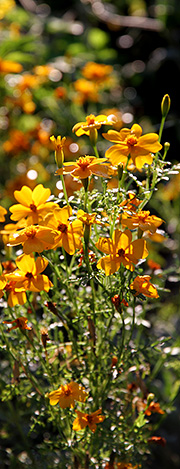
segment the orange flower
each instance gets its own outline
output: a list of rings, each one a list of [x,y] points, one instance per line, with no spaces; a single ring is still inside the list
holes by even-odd
[[[146,246],[146,242],[142,239],[138,239],[132,242],[132,235],[129,230],[125,230],[125,232],[116,229],[113,234],[112,240],[109,238],[100,238],[96,244],[96,248],[105,253],[109,255],[100,259],[97,264],[97,269],[103,269],[106,275],[112,274],[118,271],[122,263],[126,269],[133,271],[139,259],[143,259],[147,257],[148,253]]]
[[[0,206],[0,222],[4,222],[5,220],[5,216],[7,213],[7,211],[4,207]]]
[[[8,277],[4,275],[3,275],[1,276],[0,277],[0,297],[1,299],[5,292],[8,294],[8,301],[7,299],[8,304],[10,307],[14,307],[16,305],[22,305],[25,303],[26,303],[27,298],[26,297],[26,292],[22,290],[23,291],[18,292],[17,293],[15,288],[16,286],[16,282],[12,281],[8,281]]]
[[[81,71],[82,71],[82,74],[86,79],[91,80],[99,84],[106,83],[109,79],[110,74],[111,74],[113,69],[112,66],[103,64],[99,64],[94,62],[87,62]]]
[[[22,187],[20,191],[15,190],[14,196],[19,203],[14,205],[10,207],[10,211],[12,212],[11,219],[17,221],[23,218],[23,217],[27,217],[27,224],[38,224],[43,217],[53,208],[57,205],[52,202],[47,202],[47,200],[51,194],[50,188],[45,189],[41,183],[32,190],[26,185]]]
[[[23,69],[22,65],[17,62],[12,61],[8,60],[3,60],[5,59],[0,58],[0,73],[20,73]],[[1,14],[0,16],[1,18]]]
[[[66,206],[62,208],[57,207],[52,214],[47,215],[44,222],[46,226],[56,231],[56,241],[53,247],[54,248],[61,246],[71,255],[73,255],[76,249],[80,249],[81,245],[82,245],[81,238],[83,235],[83,226],[81,220],[74,220],[70,224],[69,219],[72,215],[72,209],[70,206]]]
[[[165,414],[163,413],[165,413],[160,407],[159,403],[156,403],[153,401],[152,400],[148,407],[145,411],[145,415],[149,416],[153,413]]]
[[[43,250],[52,249],[52,248],[56,241],[57,233],[53,230],[48,227],[31,225],[23,229],[10,235],[9,240],[8,246],[16,246],[22,243],[23,249],[25,254],[29,254],[33,252],[42,252]]]
[[[117,464],[117,469],[138,469],[140,467],[142,466],[136,465],[135,466],[130,463],[124,462],[120,462],[118,463]]]
[[[152,260],[154,259],[148,259],[147,262],[149,268],[153,270],[157,270],[161,269],[161,265],[158,263],[154,261]]]
[[[27,325],[28,320],[27,318],[22,316],[23,317],[20,317],[14,320],[4,321],[3,322],[3,323],[8,324],[12,324],[14,323],[15,325],[9,328],[8,331],[12,331],[10,330],[18,328],[25,330],[25,329],[27,330],[31,330],[32,328],[28,326]]]
[[[113,116],[100,115],[96,116],[92,114],[90,114],[90,115],[86,117],[86,122],[80,122],[75,125],[74,126],[72,130],[72,131],[76,133],[77,136],[80,136],[84,134],[89,135],[90,135],[90,131],[97,129],[98,129],[103,125],[114,125],[112,124],[116,121],[115,116],[111,117]]]
[[[126,210],[133,212],[137,212],[136,211],[141,202],[140,200],[136,198],[136,194],[133,192],[129,192],[128,194],[128,198],[121,202],[120,207],[122,207]]]
[[[98,220],[96,220],[97,213],[90,214],[80,209],[77,213],[77,218],[82,221],[83,224],[87,226],[91,226],[93,224],[100,224],[102,223]]]
[[[78,431],[84,429],[87,425],[94,434],[95,430],[96,432],[97,424],[103,422],[105,418],[105,416],[101,415],[102,410],[101,408],[96,411],[90,414],[84,413],[76,410],[77,416],[73,423],[73,430]]]
[[[151,133],[142,136],[142,128],[138,124],[134,124],[131,129],[125,128],[121,129],[120,132],[113,130],[109,130],[107,134],[103,134],[104,138],[117,144],[109,148],[106,152],[106,157],[110,159],[111,163],[116,166],[121,163],[125,165],[127,161],[129,154],[131,158],[129,162],[134,164],[138,170],[142,169],[143,165],[145,164],[151,165],[153,158],[151,153],[155,153],[159,151],[163,146],[158,142],[159,134]]]
[[[148,443],[155,443],[164,447],[166,444],[166,442],[165,438],[156,436],[153,436],[148,439]]]
[[[81,157],[75,162],[70,162],[64,163],[63,167],[62,168],[57,170],[55,174],[70,174],[74,177],[78,178],[83,179],[87,178],[93,174],[97,176],[104,177],[108,178],[109,177],[108,173],[109,165],[106,159],[107,158],[97,158],[93,156],[84,156],[86,157]],[[108,164],[104,164],[105,161]]]
[[[21,290],[28,291],[26,290],[38,292],[43,291],[48,291],[53,285],[52,283],[46,275],[39,275],[44,271],[48,264],[48,261],[41,257],[39,257],[35,260],[33,254],[28,255],[22,254],[21,256],[17,257],[16,262],[18,269],[6,276],[8,279],[16,282],[15,287],[15,291],[23,291]]]
[[[9,140],[7,140],[3,143],[3,147],[4,151],[8,153],[13,153],[11,154],[15,155],[22,151],[25,152],[30,148],[29,138],[28,134],[23,133],[21,130],[16,129],[12,129],[10,132]]]
[[[3,275],[8,274],[11,272],[13,272],[16,268],[16,267],[15,263],[10,260],[6,260],[8,261],[2,262],[3,270]]]
[[[83,78],[80,78],[73,83],[74,87],[77,92],[77,96],[75,99],[75,101],[81,104],[82,104],[87,101],[91,101],[96,102],[99,100],[98,89],[98,87],[91,81],[87,80]]]
[[[151,277],[149,275],[146,275],[142,276],[137,276],[134,280],[130,285],[130,288],[136,291],[137,292],[136,296],[137,295],[141,293],[147,297],[152,298],[159,298],[159,296],[156,289],[154,285],[150,283],[150,281]]]
[[[56,405],[58,402],[60,406],[62,408],[72,407],[73,408],[75,404],[75,401],[84,402],[85,402],[86,398],[87,398],[88,394],[85,390],[85,388],[77,383],[73,382],[71,382],[68,384],[62,385],[56,390],[49,393],[48,396],[50,400],[50,405]]]
[[[119,217],[121,221],[122,225],[126,226],[131,230],[135,229],[139,227],[142,231],[149,231],[153,233],[155,233],[156,229],[165,221],[160,218],[154,215],[150,215],[150,211],[141,211],[140,209],[140,211],[131,215],[124,213]]]

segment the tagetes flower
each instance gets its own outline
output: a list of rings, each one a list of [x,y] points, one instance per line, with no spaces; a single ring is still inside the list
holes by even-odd
[[[48,227],[35,225],[31,225],[19,231],[14,233],[9,236],[9,241],[8,246],[16,246],[22,243],[23,249],[25,254],[29,254],[33,252],[42,252],[43,250],[52,249],[52,247],[55,243],[57,235],[55,231]]]
[[[8,331],[11,331],[13,329],[20,328],[18,329],[27,330],[32,330],[32,328],[28,326],[27,327],[28,320],[27,318],[22,316],[23,317],[20,317],[14,320],[4,321],[2,322],[5,324],[15,324],[15,325],[9,328]]]
[[[133,192],[129,192],[128,194],[128,198],[121,202],[120,207],[122,207],[126,210],[133,212],[137,212],[136,211],[141,202],[136,196],[137,195]]]
[[[4,18],[4,17],[8,11],[9,11],[13,8],[15,7],[15,1],[13,0],[1,0],[0,11],[0,19]]]
[[[130,231],[126,230],[123,232],[117,229],[113,233],[112,239],[108,238],[100,238],[96,244],[96,248],[108,255],[98,260],[97,267],[99,269],[103,269],[106,275],[110,275],[118,271],[122,263],[127,270],[134,271],[136,265],[139,259],[143,259],[147,257],[148,251],[146,247],[146,242],[142,239],[138,239],[132,242],[132,235]]]
[[[64,160],[64,148],[66,141],[66,137],[57,136],[57,138],[54,137],[54,135],[50,137],[50,141],[52,142],[55,152],[55,160],[59,168],[61,168],[63,164]]]
[[[80,103],[78,104],[82,104],[87,101],[97,102],[99,99],[98,88],[96,84],[92,81],[88,80],[84,78],[80,78],[73,83],[74,88],[77,93],[77,95],[74,100],[74,101]]]
[[[55,172],[57,173],[55,174],[70,174],[74,177],[76,178],[83,179],[87,178],[93,174],[97,176],[104,177],[108,178],[109,177],[108,173],[109,165],[106,158],[97,158],[93,156],[83,156],[85,157],[81,157],[75,162],[68,162],[64,163],[63,167]],[[104,163],[106,162],[107,164]]]
[[[0,222],[4,222],[5,220],[5,216],[7,213],[7,211],[4,207],[0,206]]]
[[[110,159],[111,163],[116,166],[121,163],[125,165],[130,154],[130,159],[129,163],[133,163],[139,171],[141,170],[144,164],[152,165],[153,158],[151,153],[155,153],[159,151],[162,147],[158,140],[159,136],[155,133],[150,133],[142,136],[142,128],[138,124],[134,124],[131,129],[125,128],[121,129],[120,132],[114,130],[110,130],[105,134],[103,134],[103,137],[108,140],[115,143],[115,145],[111,147],[106,151],[105,156]]]
[[[136,291],[137,293],[137,295],[141,293],[145,296],[151,298],[158,298],[159,296],[155,287],[150,281],[151,277],[149,275],[145,275],[143,276],[137,276],[134,280],[130,285],[130,288]]]
[[[83,225],[91,226],[93,224],[100,224],[102,223],[98,220],[96,220],[97,213],[90,214],[86,212],[84,212],[81,208],[77,213],[77,218],[82,221]]]
[[[59,402],[60,407],[63,408],[71,407],[72,409],[75,405],[75,401],[84,402],[89,394],[86,392],[84,387],[75,382],[70,382],[69,384],[61,385],[57,390],[53,391],[48,394],[48,398],[50,399],[50,405],[55,405]]]
[[[136,213],[134,213],[131,215],[124,213],[120,216],[122,225],[126,226],[131,230],[139,227],[142,231],[150,231],[151,233],[155,233],[156,229],[165,221],[160,218],[154,215],[150,215],[150,211],[140,211]]]
[[[22,65],[19,63],[14,61],[6,60],[5,60],[0,57],[0,73],[20,73],[23,69]],[[0,16],[1,18],[1,13]],[[0,8],[1,10],[1,6]]]
[[[69,219],[72,215],[72,209],[70,206],[66,206],[62,208],[56,208],[53,213],[46,216],[45,221],[46,226],[56,231],[56,241],[53,247],[54,248],[63,246],[66,252],[72,255],[74,254],[76,249],[80,249],[81,245],[82,245],[81,238],[83,235],[83,226],[81,220],[75,220],[70,223]]]
[[[87,79],[90,80],[91,80],[99,84],[106,83],[109,79],[110,74],[111,74],[113,69],[112,66],[103,64],[99,64],[94,62],[87,62],[81,71],[83,76]]]
[[[102,410],[101,408],[96,411],[90,414],[84,413],[77,410],[75,411],[77,414],[77,418],[74,420],[73,425],[73,430],[78,431],[82,430],[83,429],[88,426],[93,433],[96,431],[97,425],[99,423],[103,422],[105,418],[105,416],[103,415],[101,415]]]
[[[16,269],[16,265],[13,261],[9,260],[2,262],[3,270],[3,275],[8,274],[12,272]]]
[[[29,136],[28,134],[23,132],[20,130],[16,129],[12,129],[9,134],[9,140],[6,140],[3,144],[3,148],[5,152],[10,153],[13,155],[16,155],[20,153],[21,152],[28,151],[30,147]]]
[[[90,115],[86,117],[86,122],[80,122],[74,125],[72,131],[76,133],[77,136],[80,136],[84,134],[89,135],[91,130],[94,129],[101,129],[99,128],[103,125],[113,125],[113,124],[116,120],[114,116],[113,115],[114,119],[113,120],[112,116],[100,115],[96,116],[92,114],[90,114]]]
[[[40,275],[44,271],[48,264],[48,261],[41,257],[38,257],[35,261],[33,254],[28,255],[23,254],[16,258],[16,264],[18,269],[8,275],[7,278],[17,283],[15,286],[16,291],[27,290],[37,292],[44,291],[48,291],[53,285],[52,283],[46,275]]]
[[[145,415],[149,416],[153,413],[164,414],[165,412],[160,408],[160,404],[159,403],[155,403],[153,400],[149,405],[147,409],[145,411]]]
[[[47,200],[51,194],[50,188],[44,188],[42,184],[38,184],[32,191],[28,186],[23,186],[20,191],[15,190],[14,195],[15,199],[20,203],[16,204],[10,207],[10,211],[12,212],[11,219],[17,221],[23,218],[27,218],[27,224],[38,224],[43,217],[56,205],[52,202],[47,202]]]
[[[22,291],[18,292],[16,290],[16,282],[12,280],[8,281],[8,276],[4,275],[3,274],[0,278],[0,298],[2,298],[6,291],[8,297],[7,302],[10,307],[14,307],[16,305],[23,305],[25,304],[27,299],[26,297],[26,293],[23,288]]]

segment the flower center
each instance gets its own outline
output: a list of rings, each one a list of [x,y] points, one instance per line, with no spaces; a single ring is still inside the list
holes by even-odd
[[[66,233],[67,231],[67,225],[62,223],[60,223],[57,228],[57,230],[63,233]]]
[[[93,416],[89,415],[86,414],[86,417],[89,423],[91,424],[93,421]]]
[[[31,204],[30,205],[30,209],[34,212],[36,212],[37,208],[35,204],[33,203]]]
[[[127,145],[131,146],[135,146],[133,145],[137,144],[138,139],[134,136],[133,135],[127,138]]]
[[[83,170],[84,170],[88,167],[90,163],[90,159],[87,157],[80,157],[77,163],[78,163],[78,166]]]
[[[95,123],[95,116],[92,114],[86,117],[86,121],[88,125],[91,125]]]
[[[28,227],[27,229],[26,227],[25,234],[28,238],[32,238],[33,239],[35,237],[36,233],[36,229],[33,227]]]
[[[25,277],[30,279],[33,278],[33,274],[31,272],[27,272],[25,275]]]
[[[118,250],[118,255],[119,257],[123,257],[125,253],[125,250],[121,248]]]
[[[65,396],[69,396],[71,394],[71,390],[68,385],[65,385],[63,390],[65,395]]]

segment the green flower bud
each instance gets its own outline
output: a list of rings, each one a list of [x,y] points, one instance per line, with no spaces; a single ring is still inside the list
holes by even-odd
[[[164,95],[164,96],[161,103],[161,109],[162,117],[166,118],[164,117],[166,117],[168,113],[170,108],[171,102],[170,98],[168,94]]]

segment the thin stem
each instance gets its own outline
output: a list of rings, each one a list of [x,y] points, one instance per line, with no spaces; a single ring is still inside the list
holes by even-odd
[[[67,205],[70,205],[68,199],[66,188],[65,184],[64,177],[63,175],[60,175],[60,177],[62,184],[64,196],[66,201]]]

